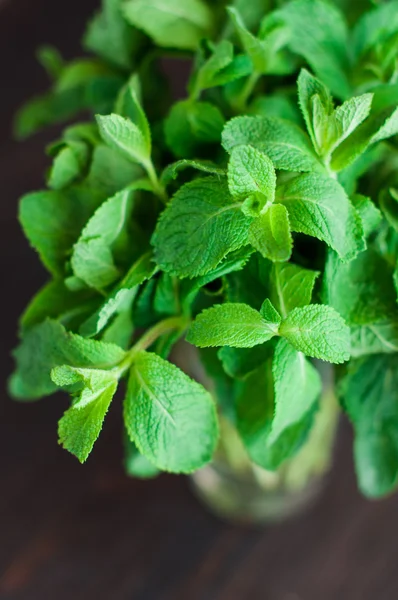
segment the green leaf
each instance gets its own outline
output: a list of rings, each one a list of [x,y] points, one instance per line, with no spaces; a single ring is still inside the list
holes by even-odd
[[[297,83],[298,87],[299,103],[301,110],[303,114],[307,129],[315,148],[317,147],[317,142],[314,127],[314,111],[313,100],[315,96],[317,96],[325,110],[327,114],[331,114],[334,108],[333,101],[329,89],[318,79],[311,74],[304,67],[300,72]]]
[[[130,68],[132,65],[132,57],[140,42],[140,35],[130,27],[122,15],[120,0],[102,0],[102,10],[96,14],[89,24],[83,40],[84,47],[91,52],[93,52],[105,59],[118,66],[124,68]]]
[[[218,356],[222,362],[225,372],[231,377],[238,379],[244,379],[254,371],[258,369],[262,365],[271,357],[273,350],[272,344],[265,343],[251,348],[234,348],[226,346],[222,347],[218,352]]]
[[[267,203],[272,203],[275,197],[276,179],[275,170],[271,160],[263,153],[248,145],[243,145],[232,148],[228,169],[228,182],[231,195],[238,200],[244,200],[254,194],[259,201],[259,205],[253,216],[257,216]]]
[[[39,254],[43,263],[48,270],[55,275],[63,275],[65,262],[84,225],[101,201],[101,196],[92,190],[81,188],[77,188],[61,192],[57,191],[50,191],[34,192],[23,197],[20,204],[19,218],[25,234],[31,244]]]
[[[398,25],[398,1],[390,1],[371,10],[366,11],[357,22],[353,31],[352,48],[354,55],[357,59],[368,50],[377,44],[383,43],[391,36],[397,33]]]
[[[351,98],[335,109],[328,89],[318,80],[303,69],[300,74],[298,82],[300,103],[309,133],[318,154],[323,157],[328,157],[338,145],[348,137],[369,115],[374,94],[364,94],[360,96]]]
[[[74,247],[71,262],[74,274],[82,280],[90,287],[101,290],[116,280],[119,275],[119,271],[115,265],[112,253],[112,247],[125,228],[130,217],[133,206],[133,190],[127,189],[118,193],[100,206],[83,230],[79,239]]]
[[[372,249],[361,254],[353,261],[346,264],[342,263],[334,253],[329,253],[325,270],[323,293],[323,300],[337,311],[346,320],[349,325],[361,325],[372,324],[396,314],[396,295],[393,283],[393,269],[385,260]]]
[[[286,340],[280,340],[277,345],[273,361],[273,374],[275,389],[275,412],[270,435],[268,439],[268,445],[276,442],[281,435],[292,426],[303,421],[313,409],[320,395],[322,388],[321,378],[318,372],[304,356],[301,352],[297,352]]]
[[[288,210],[290,223],[292,230],[315,237],[325,242],[338,253],[343,260],[350,260],[365,248],[364,235],[360,218],[358,214],[350,202],[344,190],[337,181],[331,178],[316,174],[304,174],[290,180],[277,188],[277,201],[282,203]]]
[[[153,262],[152,253],[148,252],[141,257],[134,263],[125,276],[96,311],[82,324],[79,331],[84,337],[92,337],[102,331],[107,325],[112,317],[123,312],[126,306],[130,308],[131,304],[135,297],[141,284],[152,277],[156,271],[156,267]]]
[[[355,325],[351,327],[351,354],[354,358],[372,354],[393,354],[398,352],[398,318],[396,317],[386,318],[376,322],[363,325]]]
[[[208,174],[223,176],[225,175],[225,169],[220,168],[215,164],[209,161],[194,160],[182,159],[167,166],[164,170],[161,176],[161,182],[165,185],[167,185],[178,177],[179,173],[185,169],[190,168],[198,170]]]
[[[123,4],[123,13],[128,22],[142,30],[153,39],[158,46],[192,50],[196,49],[201,39],[209,36],[213,28],[213,16],[207,5],[201,0],[129,0]]]
[[[319,272],[303,268],[291,263],[286,264],[274,264],[271,271],[270,286],[270,300],[284,318],[285,317],[296,308],[305,306],[311,303],[312,295],[316,279],[320,274]]]
[[[281,323],[279,332],[281,336],[286,338],[296,350],[308,356],[334,363],[342,363],[350,359],[350,330],[340,315],[332,307],[321,305],[312,305],[294,309]]]
[[[385,217],[390,225],[398,232],[398,191],[393,188],[388,189],[390,190],[383,190],[380,194],[379,198],[380,206]]]
[[[251,62],[248,57],[241,55],[234,57],[234,52],[233,45],[227,40],[223,40],[215,46],[211,45],[212,53],[209,58],[202,60],[190,83],[189,87],[193,98],[197,98],[203,90],[227,84],[250,74],[252,70]]]
[[[85,59],[81,59],[66,65],[51,92],[33,99],[19,110],[16,116],[14,128],[17,136],[21,138],[31,135],[44,127],[61,121],[65,121],[84,110],[88,110],[96,112],[107,112],[111,110],[117,94],[123,83],[123,78],[120,74],[113,71],[98,61]]]
[[[216,268],[205,275],[200,277],[194,278],[190,280],[185,280],[183,288],[182,299],[182,306],[183,310],[189,312],[193,303],[199,292],[203,287],[227,275],[236,271],[240,271],[248,262],[253,251],[249,246],[245,246],[227,255],[227,256]]]
[[[219,108],[208,102],[197,102],[190,100],[183,100],[173,105],[164,125],[166,141],[168,146],[177,157],[184,158],[193,157],[202,147],[212,143],[220,143],[221,136],[225,121],[224,117]]]
[[[293,244],[290,227],[288,212],[286,207],[281,204],[270,205],[267,211],[256,218],[250,226],[249,235],[249,241],[254,248],[260,252],[262,256],[269,259],[274,262],[283,262],[289,260],[292,252]]]
[[[58,426],[59,442],[63,447],[77,457],[81,463],[86,462],[101,431],[105,417],[118,385],[118,381],[110,372],[97,369],[80,369],[64,366],[55,368],[52,372],[52,379],[57,385],[62,386],[83,382],[84,388],[61,419]]]
[[[249,107],[248,111],[252,116],[270,117],[274,117],[287,120],[301,126],[302,121],[300,112],[295,101],[295,98],[281,93],[274,93],[274,94],[264,96],[260,95],[253,99]]]
[[[225,149],[230,153],[235,146],[249,145],[266,154],[273,161],[275,168],[290,171],[320,171],[324,168],[315,153],[308,137],[297,125],[286,120],[273,117],[243,116],[234,118],[227,123],[222,134],[222,142]]]
[[[92,294],[90,290],[83,290],[79,292],[72,292],[67,288],[62,280],[53,280],[45,285],[32,299],[21,317],[20,322],[22,329],[28,329],[37,324],[45,320],[47,317],[62,320],[65,325],[67,323],[81,312],[84,314],[91,302]]]
[[[236,406],[238,431],[251,459],[260,466],[268,470],[277,470],[283,462],[295,455],[306,440],[313,421],[313,416],[310,411],[304,419],[285,430],[273,444],[269,443],[274,415],[274,394],[271,365],[271,361],[261,367],[240,384]]]
[[[125,435],[124,438],[124,453],[125,451],[124,461],[125,471],[129,476],[141,479],[151,479],[155,477],[159,474],[159,469],[144,456],[139,451],[136,445]]]
[[[396,488],[398,479],[398,405],[396,396],[398,387],[398,365],[396,356],[388,357],[381,355],[356,362],[351,368],[343,383],[344,406],[354,426],[355,432],[354,453],[356,469],[360,490],[370,498],[383,496]]]
[[[54,367],[67,364],[76,367],[105,369],[114,367],[125,358],[125,353],[122,349],[114,345],[92,340],[87,340],[75,334],[66,331],[60,323],[49,319],[31,329],[24,335],[20,344],[14,352],[16,363],[16,370],[11,379],[10,390],[15,397],[21,399],[36,399],[53,393],[56,388],[50,377],[51,371]]]
[[[247,237],[250,221],[240,210],[241,204],[235,202],[229,193],[226,182],[211,178],[194,180],[179,190],[159,219],[152,241],[155,249],[155,257],[158,265],[167,272],[182,277],[204,275],[216,267],[227,254],[247,244]]]
[[[210,394],[200,385],[191,379],[175,366],[152,353],[140,352],[135,356],[132,368],[125,402],[124,413],[125,424],[130,437],[144,455],[160,469],[177,473],[189,473],[203,466],[212,459],[218,439],[218,427],[215,407]]]
[[[359,127],[355,130],[353,134],[338,147],[333,154],[331,164],[331,168],[337,172],[347,168],[371,146],[376,143],[398,134],[398,108],[390,108],[380,112],[375,112]]]
[[[248,262],[240,272],[232,273],[226,278],[226,296],[228,301],[248,304],[259,311],[265,298],[269,297],[269,280],[272,263],[263,257],[258,253],[254,253]]]
[[[336,6],[322,0],[295,0],[284,5],[274,16],[275,20],[288,26],[290,34],[288,45],[293,52],[303,57],[317,74],[338,98],[344,98],[350,95],[351,89],[347,74],[350,62],[348,52],[348,29],[343,15]]]
[[[382,215],[379,209],[375,205],[371,199],[360,194],[355,194],[350,198],[355,208],[358,212],[361,218],[365,236],[366,238],[376,231],[380,225],[382,220]]]
[[[136,125],[142,134],[148,147],[150,153],[151,145],[151,133],[150,126],[145,113],[141,105],[142,91],[141,81],[136,73],[134,73],[120,91],[115,106],[115,112],[121,116],[126,118]]]
[[[115,114],[105,116],[97,115],[97,121],[101,136],[110,147],[115,149],[131,160],[142,165],[147,165],[150,160],[151,152],[151,142],[137,124],[134,123],[127,119]]]
[[[48,178],[48,186],[56,191],[68,186],[83,175],[88,163],[89,151],[86,144],[78,141],[70,141],[62,147],[55,157]]]
[[[274,313],[272,320],[267,320],[257,311],[246,304],[236,303],[228,303],[215,306],[202,312],[191,325],[187,335],[187,341],[199,347],[220,346],[227,346],[239,348],[247,348],[264,343],[276,335],[281,321],[279,315]]]
[[[113,196],[120,190],[125,188],[134,181],[142,177],[142,169],[138,165],[133,163],[122,155],[118,151],[108,147],[104,144],[100,144],[94,149],[89,173],[86,181],[87,185],[95,189],[101,190],[106,198]]]
[[[64,61],[59,51],[53,46],[46,45],[40,47],[37,52],[37,58],[41,65],[45,70],[48,76],[56,82],[62,75],[65,65]]]
[[[287,29],[283,27],[274,27],[270,30],[263,30],[260,39],[252,34],[247,28],[239,11],[230,5],[227,10],[233,24],[238,37],[245,52],[251,60],[253,65],[254,71],[259,74],[272,73],[279,73],[280,66],[277,61],[278,56],[278,51],[285,46],[288,40]]]

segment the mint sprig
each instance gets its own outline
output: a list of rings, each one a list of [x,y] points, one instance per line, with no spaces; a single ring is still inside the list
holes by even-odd
[[[293,459],[313,435],[330,391],[319,375],[319,360],[339,365],[336,374],[341,407],[355,426],[354,452],[360,488],[368,496],[381,496],[398,487],[398,454],[395,441],[397,392],[394,377],[398,348],[398,184],[397,1],[367,9],[364,4],[318,0],[290,0],[265,13],[263,2],[232,1],[230,6],[205,0],[103,0],[83,37],[83,46],[92,55],[67,63],[54,48],[42,47],[38,56],[51,81],[51,89],[18,111],[15,132],[22,138],[53,122],[71,120],[85,111],[87,121],[71,124],[47,150],[49,161],[45,189],[23,196],[18,214],[24,233],[48,272],[48,281],[31,301],[20,319],[20,343],[15,351],[16,369],[9,386],[18,400],[35,400],[61,389],[71,395],[71,405],[59,422],[59,442],[83,463],[88,458],[103,427],[110,404],[123,402],[126,471],[138,477],[151,477],[162,471],[190,473],[211,460],[219,440],[218,416],[236,430],[252,462],[271,471]],[[188,59],[191,68],[186,93],[173,100],[162,70],[165,60]],[[185,339],[183,354],[202,364],[194,370],[207,385],[199,384],[173,364],[174,347]]]

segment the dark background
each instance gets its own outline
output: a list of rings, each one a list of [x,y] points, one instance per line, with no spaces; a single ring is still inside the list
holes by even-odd
[[[93,454],[84,467],[57,446],[56,422],[66,406],[66,398],[55,397],[28,406],[14,403],[6,397],[5,382],[12,367],[9,350],[15,345],[16,319],[30,297],[46,277],[36,257],[23,238],[16,219],[18,197],[27,191],[42,188],[45,165],[44,145],[57,133],[50,130],[20,145],[11,140],[11,119],[16,107],[28,97],[46,87],[46,78],[34,58],[34,49],[43,42],[56,44],[68,58],[79,54],[79,40],[86,19],[97,5],[97,0],[0,0],[0,283],[1,287],[0,366],[2,392],[0,406],[0,600],[244,600],[396,600],[398,596],[398,498],[392,497],[380,503],[370,503],[360,497],[356,489],[351,456],[351,432],[344,425],[337,446],[335,466],[319,503],[309,514],[282,525],[257,530],[225,524],[206,513],[191,494],[187,478],[163,476],[152,482],[131,481],[123,475],[119,408],[116,402]]]

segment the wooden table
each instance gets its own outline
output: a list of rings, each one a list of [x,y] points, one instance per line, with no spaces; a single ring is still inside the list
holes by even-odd
[[[395,496],[378,503],[366,502],[356,491],[351,455],[351,436],[348,426],[344,427],[336,455],[336,464],[322,499],[311,513],[283,525],[258,530],[224,524],[205,512],[192,495],[186,478],[165,476],[148,483],[126,479],[121,468],[120,409],[116,402],[89,463],[84,467],[56,445],[56,422],[68,402],[65,397],[54,397],[29,406],[10,402],[4,391],[0,408],[0,600],[262,600],[396,600],[398,596],[398,500]],[[46,276],[21,235],[16,219],[17,199],[25,191],[41,188],[46,161],[43,145],[54,136],[54,131],[42,134],[20,146],[9,138],[12,112],[23,99],[45,87],[46,81],[33,56],[34,48],[41,42],[57,43],[68,57],[76,55],[82,25],[97,1],[93,0],[69,0],[63,3],[52,0],[4,0],[0,5],[0,178],[1,206],[0,217],[1,313],[0,360],[2,390],[12,366],[9,350],[15,343],[15,322],[27,300]]]

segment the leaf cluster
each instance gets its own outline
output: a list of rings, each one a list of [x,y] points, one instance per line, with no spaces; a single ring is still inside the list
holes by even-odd
[[[148,478],[160,472],[189,473],[210,462],[219,442],[219,419],[227,419],[237,430],[248,455],[260,468],[275,470],[298,453],[310,436],[331,384],[321,377],[320,361],[335,363],[340,403],[355,431],[354,453],[360,489],[372,498],[391,492],[398,484],[398,306],[398,1],[392,0],[369,9],[369,2],[313,0],[212,2],[204,0],[104,0],[82,39],[86,57],[67,63],[54,48],[42,47],[38,57],[52,80],[51,89],[22,108],[16,116],[16,134],[23,138],[52,123],[74,120],[50,147],[46,189],[28,194],[21,199],[19,217],[24,233],[47,270],[49,281],[29,303],[20,321],[20,343],[14,354],[17,366],[9,384],[15,398],[33,401],[61,389],[71,394],[71,405],[59,422],[59,443],[84,463],[91,452],[118,389],[122,391],[127,473]],[[189,59],[191,68],[185,97],[174,102],[163,70],[164,60]],[[170,362],[170,352],[184,338],[206,373],[206,388]],[[91,114],[87,121],[79,121],[80,113]]]

